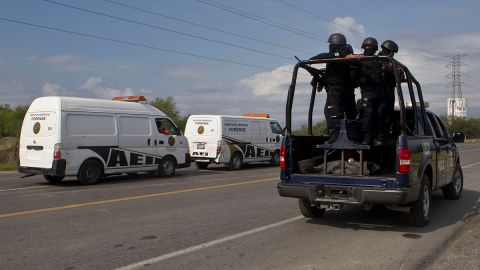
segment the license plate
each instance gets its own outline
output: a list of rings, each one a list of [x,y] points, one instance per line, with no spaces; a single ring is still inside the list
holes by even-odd
[[[205,149],[205,144],[197,144],[197,149]]]

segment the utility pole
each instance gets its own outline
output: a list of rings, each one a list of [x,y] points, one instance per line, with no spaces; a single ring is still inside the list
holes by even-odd
[[[447,67],[451,68],[451,72],[446,76],[452,80],[448,85],[448,87],[452,88],[451,97],[448,99],[447,106],[448,109],[447,114],[450,126],[452,126],[453,122],[456,117],[466,118],[466,98],[462,98],[462,93],[461,86],[463,85],[461,81],[461,75],[462,77],[461,68],[462,64],[461,60],[467,55],[463,54],[458,54],[454,55],[447,56],[451,60]]]

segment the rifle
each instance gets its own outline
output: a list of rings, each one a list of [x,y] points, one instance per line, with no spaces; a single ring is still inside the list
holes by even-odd
[[[310,83],[312,87],[316,87],[316,90],[319,92],[323,91],[322,90],[325,86],[325,82],[326,72],[325,68],[321,69],[317,69],[303,63],[302,62],[299,58],[295,56],[296,59],[300,62],[302,63],[299,65],[312,75],[312,79]]]

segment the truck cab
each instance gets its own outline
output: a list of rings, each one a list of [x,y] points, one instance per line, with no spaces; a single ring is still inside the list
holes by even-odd
[[[301,61],[295,66],[286,104],[286,133],[281,146],[280,165],[281,169],[280,176],[281,181],[277,186],[280,196],[298,198],[300,211],[305,217],[312,218],[322,217],[327,209],[338,210],[347,205],[361,205],[367,210],[377,204],[385,205],[387,208],[407,213],[410,224],[416,226],[426,226],[430,219],[431,193],[441,188],[446,199],[460,199],[463,187],[463,178],[458,150],[453,140],[439,117],[432,112],[426,110],[422,94],[421,86],[405,65],[392,58],[384,56],[374,56],[354,59],[339,58],[332,59]],[[296,82],[299,69],[304,69],[314,77],[321,73],[317,67],[333,61],[353,62],[370,61],[374,59],[394,66],[396,83],[395,91],[398,107],[395,111],[393,122],[389,135],[393,138],[392,142],[377,146],[361,144],[359,134],[359,120],[342,120],[340,133],[335,143],[328,142],[329,136],[322,134],[313,134],[312,130],[313,116],[317,86],[312,86],[308,115],[308,135],[296,135],[292,130],[292,110],[296,87]]]

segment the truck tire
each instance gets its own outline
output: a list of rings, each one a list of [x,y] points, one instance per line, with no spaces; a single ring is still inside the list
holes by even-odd
[[[202,170],[207,169],[207,168],[209,164],[208,162],[195,162],[195,164],[197,168]]]
[[[170,177],[174,175],[175,173],[176,163],[174,159],[174,158],[167,156],[168,157],[164,157],[160,162],[158,170],[158,175],[162,177]]]
[[[272,166],[279,166],[280,162],[280,153],[278,150],[274,152],[271,159],[270,164]]]
[[[89,159],[84,162],[79,169],[77,177],[81,185],[90,185],[98,183],[102,174],[102,165],[97,161],[93,159]]]
[[[453,177],[453,181],[451,183],[444,187],[442,189],[443,194],[446,199],[452,200],[456,200],[460,198],[463,190],[463,172],[461,167],[459,163],[457,163]]]
[[[43,175],[45,179],[46,180],[51,184],[57,184],[61,182],[64,178],[64,177],[59,176],[47,175]]]
[[[237,152],[235,152],[231,157],[228,166],[230,170],[238,170],[242,168],[243,164],[243,158],[241,153]]]
[[[304,217],[309,218],[322,218],[324,215],[326,209],[321,208],[323,209],[317,207],[317,206],[312,205],[310,201],[305,199],[298,199],[300,211]]]
[[[428,225],[430,218],[431,190],[429,177],[425,174],[422,179],[419,196],[418,200],[411,205],[409,216],[409,224],[414,226],[421,227]]]

